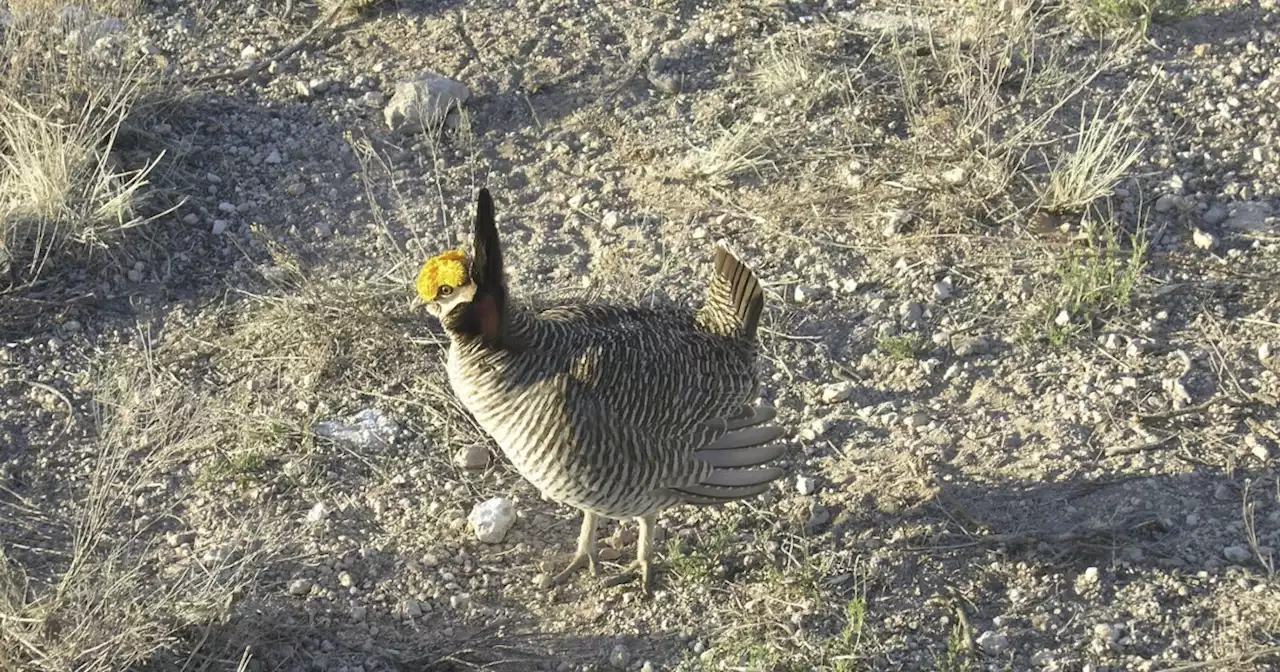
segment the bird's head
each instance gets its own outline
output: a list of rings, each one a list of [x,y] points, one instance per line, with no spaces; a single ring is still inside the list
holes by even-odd
[[[475,298],[477,287],[471,276],[467,256],[464,250],[449,250],[433,257],[424,264],[419,273],[416,282],[417,295],[432,315],[443,321],[450,315],[470,304]]]
[[[417,297],[448,331],[459,337],[480,339],[490,347],[503,347],[506,342],[507,310],[501,246],[496,227],[494,202],[486,188],[479,191],[471,251],[460,249],[443,252],[429,259],[423,266],[416,281]]]

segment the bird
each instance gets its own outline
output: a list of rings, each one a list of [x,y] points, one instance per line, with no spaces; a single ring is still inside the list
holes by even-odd
[[[471,245],[444,251],[424,262],[416,279],[416,305],[424,305],[448,334],[447,377],[454,394],[515,468],[549,500],[581,510],[583,516],[576,550],[569,565],[544,581],[544,588],[563,583],[583,567],[598,575],[596,529],[601,518],[636,521],[639,530],[635,562],[626,568],[623,582],[639,577],[643,593],[652,593],[652,541],[658,513],[682,504],[713,505],[762,495],[785,471],[774,463],[785,451],[782,426],[768,424],[778,412],[760,399],[757,333],[765,299],[756,274],[721,242],[715,244],[711,277],[701,309],[586,302],[535,309],[509,295],[492,194],[483,187],[478,193]]]

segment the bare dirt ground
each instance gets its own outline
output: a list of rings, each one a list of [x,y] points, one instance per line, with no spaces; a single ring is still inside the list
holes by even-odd
[[[1274,1],[736,2],[519,0],[330,2],[90,2],[82,16],[46,2],[10,2],[4,17],[0,279],[0,668],[20,670],[445,670],[487,665],[506,670],[1265,670],[1280,665],[1280,475],[1280,11]],[[766,391],[789,429],[788,476],[763,498],[738,505],[664,513],[655,596],[606,582],[634,554],[634,529],[608,524],[604,571],[546,592],[536,580],[568,559],[579,521],[518,478],[453,398],[442,371],[445,341],[433,319],[409,305],[418,264],[466,238],[477,187],[494,191],[514,293],[529,300],[701,301],[714,239],[727,238],[766,282]],[[472,97],[440,128],[388,131],[382,112],[397,83],[431,71],[468,85]],[[481,543],[466,522],[473,505],[496,496],[512,499],[519,517],[501,544]]]

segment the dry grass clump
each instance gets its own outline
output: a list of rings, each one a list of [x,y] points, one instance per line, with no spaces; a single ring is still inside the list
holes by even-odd
[[[28,0],[8,3],[13,23],[0,33],[0,247],[17,271],[24,268],[30,279],[38,275],[50,254],[68,242],[96,245],[111,234],[147,221],[140,208],[148,178],[159,156],[132,170],[119,165],[115,149],[122,127],[141,100],[158,89],[158,72],[133,49],[128,49],[126,29],[138,3],[122,1],[87,3],[88,12],[62,8],[62,3]]]
[[[1046,182],[1038,190],[1038,208],[1054,213],[1079,212],[1096,202],[1113,194],[1116,187],[1142,155],[1142,142],[1136,138],[1134,111],[1145,99],[1155,80],[1151,80],[1136,98],[1137,102],[1125,105],[1116,104],[1106,109],[1100,101],[1092,111],[1086,106],[1081,109],[1079,126],[1073,149],[1063,151],[1050,170]],[[1121,100],[1131,99],[1126,94]]]
[[[0,667],[7,669],[54,670],[118,670],[187,652],[190,646],[183,634],[188,628],[208,625],[228,617],[234,600],[287,541],[269,520],[249,513],[220,533],[217,551],[196,546],[186,554],[164,542],[163,530],[176,524],[195,527],[195,522],[182,520],[175,500],[167,498],[163,485],[179,475],[187,459],[213,448],[222,438],[211,429],[213,400],[159,371],[149,359],[139,364],[114,368],[101,379],[96,406],[100,427],[94,447],[97,457],[87,478],[68,486],[78,491],[66,509],[49,510],[10,490],[0,504],[18,532],[0,544]]]

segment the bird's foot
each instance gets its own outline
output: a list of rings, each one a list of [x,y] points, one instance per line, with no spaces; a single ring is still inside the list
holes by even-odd
[[[593,554],[581,551],[578,551],[575,555],[569,565],[553,576],[543,582],[543,588],[549,588],[561,584],[568,580],[572,575],[585,567],[589,569],[590,573],[594,576],[598,574],[598,566],[596,558]]]
[[[642,560],[636,560],[625,568],[622,573],[609,580],[606,584],[607,588],[633,582],[639,578],[641,585],[641,592],[646,595],[652,594],[652,567],[649,562]]]

